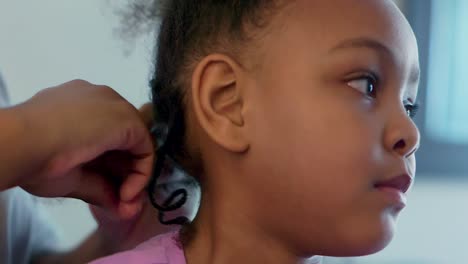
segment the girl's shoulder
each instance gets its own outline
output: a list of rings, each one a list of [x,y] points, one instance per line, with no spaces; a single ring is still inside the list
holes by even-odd
[[[121,264],[133,263],[150,264],[186,264],[183,249],[179,241],[179,232],[172,232],[157,236],[139,245],[135,249],[119,253],[93,261],[91,264]]]

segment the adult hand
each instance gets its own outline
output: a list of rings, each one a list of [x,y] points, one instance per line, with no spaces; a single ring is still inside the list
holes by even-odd
[[[109,209],[120,217],[128,219],[141,210],[145,188],[150,178],[154,153],[151,137],[138,110],[109,87],[91,84],[80,80],[76,80],[51,88],[45,89],[23,104],[14,107],[22,119],[25,129],[29,131],[26,139],[30,144],[31,150],[37,153],[31,162],[24,164],[34,169],[25,172],[17,184],[32,194],[47,197],[70,197],[77,198],[94,205]]]

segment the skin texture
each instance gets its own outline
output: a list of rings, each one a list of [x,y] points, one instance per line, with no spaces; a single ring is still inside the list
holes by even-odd
[[[240,61],[223,54],[210,54],[199,61],[193,70],[188,98],[187,117],[189,145],[197,145],[203,158],[202,200],[200,209],[194,223],[194,239],[185,247],[188,263],[306,263],[313,255],[354,256],[374,253],[385,247],[392,240],[398,215],[403,207],[374,187],[376,183],[404,174],[415,176],[415,153],[419,144],[419,131],[409,116],[407,107],[416,101],[419,73],[417,44],[413,32],[404,17],[391,1],[379,0],[350,1],[346,0],[297,0],[285,7],[271,22],[261,39],[255,40],[261,52],[245,56],[253,61]]]

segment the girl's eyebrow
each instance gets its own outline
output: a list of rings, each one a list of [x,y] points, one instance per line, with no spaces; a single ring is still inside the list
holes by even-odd
[[[332,53],[346,49],[353,49],[366,48],[374,50],[378,53],[382,53],[393,58],[395,58],[394,54],[390,48],[381,42],[377,40],[371,38],[365,37],[361,37],[359,38],[348,39],[341,42],[337,45],[330,49],[328,53]],[[420,69],[418,65],[415,65],[411,70],[408,80],[409,84],[415,84],[419,83],[420,77]]]
[[[348,39],[341,42],[340,43],[329,50],[329,53],[332,53],[345,49],[368,48],[376,51],[379,53],[384,53],[393,57],[393,53],[389,47],[377,40],[371,38],[365,37],[362,37],[358,38]]]

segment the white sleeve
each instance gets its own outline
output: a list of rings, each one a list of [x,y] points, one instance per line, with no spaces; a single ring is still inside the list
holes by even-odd
[[[1,72],[0,73],[0,108],[7,107],[9,104],[9,99],[8,95],[7,88],[2,77]]]
[[[53,226],[49,224],[40,204],[33,196],[18,188],[14,188],[0,193],[0,263],[11,264],[28,264],[37,256],[55,251],[58,247],[58,240]]]

